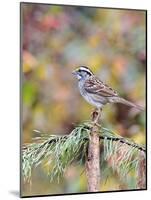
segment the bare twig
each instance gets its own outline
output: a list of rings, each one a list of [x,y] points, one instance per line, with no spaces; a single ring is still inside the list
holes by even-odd
[[[146,187],[146,174],[145,176],[146,172],[146,163],[145,159],[144,154],[140,153],[138,172],[137,183],[137,188],[140,189],[145,189]]]
[[[94,124],[92,128],[91,129],[90,137],[89,141],[88,150],[88,154],[86,162],[86,170],[88,185],[88,192],[92,192],[99,191],[100,177],[100,150],[99,133],[99,128],[97,124],[99,120],[101,109],[99,113],[95,111],[93,112],[92,117],[92,121]]]

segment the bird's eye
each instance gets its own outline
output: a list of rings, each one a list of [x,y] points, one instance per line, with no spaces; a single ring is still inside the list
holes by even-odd
[[[81,72],[81,69],[79,69],[78,72]]]

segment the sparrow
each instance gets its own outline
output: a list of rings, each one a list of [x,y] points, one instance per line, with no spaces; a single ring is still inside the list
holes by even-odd
[[[99,109],[102,109],[103,106],[109,103],[119,103],[124,104],[128,106],[133,107],[141,111],[145,110],[144,109],[143,107],[127,100],[119,96],[119,94],[109,86],[106,84],[93,74],[93,73],[88,67],[84,66],[81,66],[77,68],[71,73],[78,79],[78,87],[81,94],[88,103],[94,106]]]

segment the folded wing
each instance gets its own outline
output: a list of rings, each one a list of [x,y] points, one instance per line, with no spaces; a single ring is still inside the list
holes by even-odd
[[[118,96],[118,93],[115,91],[110,87],[106,84],[105,84],[100,80],[98,78],[92,77],[91,78],[85,81],[84,87],[85,91],[87,91],[89,93],[99,95],[105,97],[113,97]]]

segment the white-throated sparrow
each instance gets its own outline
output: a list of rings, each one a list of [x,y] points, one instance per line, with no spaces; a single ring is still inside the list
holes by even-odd
[[[140,110],[144,110],[145,109],[141,106],[135,104],[119,96],[117,92],[97,78],[89,68],[84,66],[81,66],[72,72],[73,76],[74,74],[78,80],[79,89],[81,94],[89,103],[97,108],[102,108],[105,104],[110,103],[121,103],[131,107],[135,107],[135,108]]]

